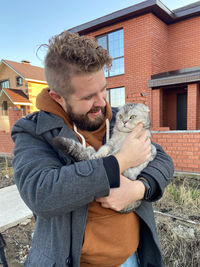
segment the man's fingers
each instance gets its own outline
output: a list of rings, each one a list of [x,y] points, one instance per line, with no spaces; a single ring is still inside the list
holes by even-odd
[[[142,141],[145,141],[150,138],[148,136],[148,131],[146,130],[144,130],[138,138],[139,139]]]
[[[99,198],[95,199],[96,201],[96,202],[100,203],[100,205],[104,208],[113,208],[111,206],[107,201],[107,197],[102,197],[104,198]]]
[[[131,134],[133,137],[138,138],[140,136],[143,129],[143,125],[144,124],[140,123],[136,125],[133,130]]]
[[[98,202],[102,203],[106,201],[107,197],[103,197],[101,198],[96,198],[95,201]]]

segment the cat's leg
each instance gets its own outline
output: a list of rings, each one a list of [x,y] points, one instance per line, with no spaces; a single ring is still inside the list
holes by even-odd
[[[121,210],[120,213],[128,213],[132,211],[133,211],[140,206],[142,201],[140,200],[132,203],[128,206]]]
[[[113,152],[114,142],[115,141],[111,138],[105,145],[101,146],[97,152],[90,157],[94,159],[96,158],[100,158],[105,157],[109,155]]]
[[[104,145],[101,147],[100,148],[95,154],[91,155],[91,158],[94,158],[92,159],[96,158],[100,158],[105,157],[109,154],[110,148],[108,145]]]
[[[96,153],[95,152],[94,148],[90,146],[91,147],[84,148],[81,143],[76,142],[75,140],[63,137],[54,137],[52,141],[52,146],[57,150],[59,150],[67,154],[69,154],[72,156],[78,161],[86,160],[90,158],[92,154]]]
[[[152,161],[155,157],[157,153],[156,147],[152,144],[151,145],[151,156],[150,161]]]

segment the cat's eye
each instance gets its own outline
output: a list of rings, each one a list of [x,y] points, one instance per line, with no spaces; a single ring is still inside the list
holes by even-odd
[[[119,119],[123,119],[123,117],[120,113],[119,118]]]
[[[136,115],[132,115],[131,114],[130,119],[135,119],[136,117]]]

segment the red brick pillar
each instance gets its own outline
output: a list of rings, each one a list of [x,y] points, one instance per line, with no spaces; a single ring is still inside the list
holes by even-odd
[[[199,94],[199,88],[198,84],[194,83],[196,84],[188,84],[187,97],[187,130],[196,130],[197,128],[198,116],[198,112]]]
[[[163,107],[162,98],[162,89],[156,89],[152,90],[152,123],[152,128],[155,130],[160,130],[158,129],[162,126],[163,116],[163,110],[162,105]]]
[[[13,126],[16,122],[16,121],[22,117],[22,111],[21,109],[17,109],[15,106],[14,108],[12,107],[8,109],[9,122],[10,126],[10,132]]]

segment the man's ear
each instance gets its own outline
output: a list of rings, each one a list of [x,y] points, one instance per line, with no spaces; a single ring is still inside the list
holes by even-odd
[[[60,102],[61,98],[61,96],[54,91],[52,89],[49,93],[50,97],[55,101],[58,103]]]
[[[51,90],[49,93],[50,97],[56,102],[61,105],[61,106],[66,112],[66,104],[64,98],[55,92],[56,91]]]

